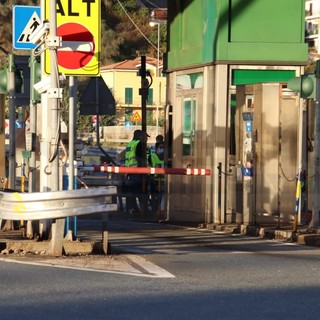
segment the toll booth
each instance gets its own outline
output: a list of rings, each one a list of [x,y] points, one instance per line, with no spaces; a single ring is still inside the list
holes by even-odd
[[[289,223],[293,220],[294,211],[297,169],[301,160],[301,145],[299,122],[301,117],[298,97],[289,92],[286,88],[286,84],[276,83],[263,83],[252,85],[241,85],[236,87],[236,107],[234,115],[235,131],[235,149],[234,156],[229,154],[229,165],[235,174],[227,176],[227,202],[227,222],[234,222],[246,224],[265,224],[278,222]]]
[[[167,101],[171,108],[171,121],[166,121],[172,129],[165,132],[173,167],[192,166],[210,168],[213,175],[204,179],[185,177],[168,177],[168,207],[170,220],[194,220],[208,224],[217,224],[233,221],[250,224],[256,219],[273,220],[275,215],[284,220],[294,213],[295,179],[302,156],[297,145],[301,145],[302,124],[304,117],[297,97],[288,96],[284,86],[291,78],[303,74],[308,61],[308,47],[305,41],[305,0],[236,1],[222,0],[210,1],[185,1],[179,5],[174,1],[168,2],[167,91]],[[235,75],[240,81],[232,81]],[[267,14],[271,19],[264,19]]]

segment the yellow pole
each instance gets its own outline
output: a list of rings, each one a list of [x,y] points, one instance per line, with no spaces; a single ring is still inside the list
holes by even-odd
[[[298,221],[298,216],[300,204],[301,194],[301,171],[300,169],[298,175],[297,179],[296,194],[295,217],[294,215],[294,230],[292,231],[297,231]]]

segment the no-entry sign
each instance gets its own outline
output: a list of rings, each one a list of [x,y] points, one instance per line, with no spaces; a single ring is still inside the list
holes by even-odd
[[[59,72],[68,75],[75,75],[98,76],[100,73],[100,45],[101,13],[100,9],[101,5],[101,0],[57,0],[56,14],[57,24],[57,35],[62,37],[62,47],[58,48],[57,56],[58,60]],[[49,50],[46,50],[45,57],[45,72],[49,74],[51,69],[50,62],[50,55]],[[50,20],[50,0],[45,0],[45,19]]]

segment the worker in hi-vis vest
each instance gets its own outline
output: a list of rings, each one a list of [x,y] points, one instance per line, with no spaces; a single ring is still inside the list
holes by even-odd
[[[158,213],[160,206],[163,194],[164,193],[165,177],[164,175],[154,174],[155,175],[150,175],[149,181],[150,197],[150,203],[152,210],[153,213]],[[152,152],[151,151],[147,153],[148,162],[148,166],[150,167],[157,168],[164,167],[164,161],[160,159],[156,152]]]
[[[128,143],[126,147],[125,158],[125,166],[130,167],[142,167],[146,166],[146,160],[144,160],[142,155],[143,151],[143,143],[147,144],[147,139],[149,135],[141,130],[135,130],[132,140]],[[139,207],[137,203],[137,197],[142,196],[142,174],[128,174],[126,178],[125,185],[126,192],[130,194],[126,199],[126,212],[130,214],[140,213]]]

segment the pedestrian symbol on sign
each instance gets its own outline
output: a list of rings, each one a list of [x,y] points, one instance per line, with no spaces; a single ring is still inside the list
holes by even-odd
[[[40,27],[41,23],[40,16],[41,18],[41,12],[40,7],[36,6],[29,6],[13,5],[13,30],[12,34],[13,42],[13,48],[16,49],[26,50],[35,48],[36,44],[32,43],[30,39],[31,34]]]
[[[30,42],[29,38],[32,32],[33,33],[35,31],[40,24],[41,21],[39,17],[35,11],[27,23],[27,24],[23,30],[18,40],[18,42],[21,42],[26,43]]]

